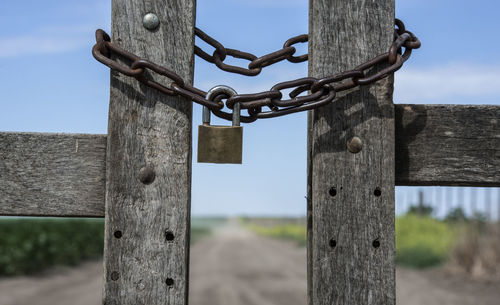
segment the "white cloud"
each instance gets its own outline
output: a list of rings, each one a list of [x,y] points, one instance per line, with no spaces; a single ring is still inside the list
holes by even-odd
[[[400,71],[396,72],[395,79],[395,96],[398,102],[425,103],[426,98],[435,100],[452,98],[457,97],[479,97],[500,95],[500,65],[494,65],[490,66],[482,65],[463,64],[462,63],[439,66],[420,68],[411,68],[403,67]]]
[[[35,54],[48,54],[69,52],[83,47],[87,48],[94,43],[94,31],[99,27],[94,24],[70,24],[68,25],[48,25],[39,27],[35,30],[13,37],[0,37],[0,58],[7,58]]]
[[[457,103],[468,102],[472,99],[477,98],[488,97],[490,101],[497,96],[500,105],[500,65],[475,65],[468,63],[456,63],[444,65],[418,68],[404,67],[395,73],[395,103]],[[301,69],[284,65],[277,67],[264,69],[260,77],[254,78],[242,78],[222,73],[204,73],[196,78],[196,86],[205,90],[219,84],[226,84],[232,86],[240,93],[249,93],[269,90],[276,83],[307,76],[306,68]],[[197,66],[196,69],[202,69],[206,68]],[[208,65],[209,70],[214,68]]]

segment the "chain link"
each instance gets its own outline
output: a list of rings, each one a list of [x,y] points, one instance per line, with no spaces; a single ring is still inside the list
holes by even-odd
[[[154,88],[167,95],[171,96],[178,95],[207,107],[218,117],[228,120],[232,120],[232,113],[223,111],[224,105],[231,110],[236,103],[240,103],[241,109],[247,109],[248,115],[241,115],[241,122],[249,123],[261,118],[270,118],[313,109],[323,106],[333,101],[339,92],[349,90],[358,86],[368,85],[388,76],[401,68],[404,63],[411,55],[413,49],[418,49],[421,44],[418,38],[411,32],[407,31],[403,22],[396,18],[395,22],[394,39],[388,52],[382,54],[358,66],[353,69],[322,78],[307,77],[279,83],[273,86],[269,91],[247,94],[238,94],[230,97],[223,94],[216,96],[212,101],[206,98],[206,92],[186,83],[178,74],[173,71],[130,53],[111,41],[109,35],[99,28],[96,32],[96,43],[92,50],[93,56],[99,61],[113,70],[134,78],[147,86]],[[308,35],[301,35],[290,38],[284,43],[283,48],[260,57],[250,53],[224,47],[221,43],[199,29],[195,27],[195,35],[215,49],[211,56],[195,44],[194,49],[195,54],[225,71],[250,76],[258,75],[263,68],[278,62],[285,60],[295,63],[303,62],[308,60],[308,54],[296,56],[296,50],[294,44],[308,42]],[[146,77],[146,70],[150,70],[171,80],[170,85],[164,85]],[[249,60],[248,67],[240,67],[223,63],[227,56]],[[281,90],[293,89],[289,94],[289,99],[284,99]],[[121,64],[115,58],[120,58],[131,64]],[[387,66],[377,71],[374,67],[380,67],[385,64]],[[270,108],[263,112],[263,107]]]

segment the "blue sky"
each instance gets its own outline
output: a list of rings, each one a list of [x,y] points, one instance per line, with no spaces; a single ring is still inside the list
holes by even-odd
[[[1,1],[0,8],[0,131],[21,131],[87,133],[106,133],[109,95],[109,70],[94,60],[90,53],[96,28],[110,29],[111,0],[48,0],[44,1],[26,0],[22,1]],[[409,29],[419,36],[424,45],[396,75],[395,103],[500,104],[500,68],[498,32],[500,28],[499,1],[401,0],[396,3],[396,16],[404,21]],[[302,113],[270,120],[262,120],[244,127],[244,165],[214,165],[193,163],[193,179],[192,204],[193,214],[265,214],[300,215],[305,213],[306,177],[306,114]],[[308,32],[308,0],[250,0],[240,1],[218,0],[199,0],[197,4],[197,26],[222,42],[225,46],[261,55],[280,48],[289,37]],[[195,63],[195,85],[206,90],[217,84],[226,84],[243,93],[269,89],[274,83],[307,75],[307,64],[280,63],[265,69],[259,77],[250,78],[221,72],[214,66],[197,59]],[[196,160],[196,127],[201,121],[201,107],[195,104],[193,113],[194,149],[193,160]],[[411,188],[398,188],[398,197],[404,196]],[[196,42],[204,48],[209,48],[201,42]],[[304,44],[299,51],[308,50]],[[214,123],[226,123],[214,119]]]

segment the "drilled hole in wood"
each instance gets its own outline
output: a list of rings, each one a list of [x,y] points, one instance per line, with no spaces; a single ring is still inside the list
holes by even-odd
[[[329,242],[329,246],[332,248],[335,248],[337,244],[336,240],[335,239],[331,239]]]
[[[167,230],[165,233],[165,237],[167,241],[172,241],[174,240],[174,236],[173,232]]]
[[[115,271],[116,272],[112,272],[111,274],[111,278],[114,282],[115,281],[119,279],[119,273]]]
[[[379,248],[380,246],[380,242],[377,238],[376,240],[374,240],[372,244],[374,248]]]
[[[331,195],[332,197],[336,196],[337,192],[336,188],[335,187],[331,187],[329,190],[330,197]]]
[[[116,231],[115,231],[113,235],[114,235],[115,238],[120,239],[122,236],[122,231],[118,230]]]
[[[165,282],[168,287],[172,287],[174,284],[174,280],[171,278],[167,278]]]
[[[381,190],[378,186],[374,191],[374,195],[377,197],[381,196]]]
[[[155,179],[155,173],[152,167],[146,166],[147,167],[142,167],[139,172],[139,180],[143,183],[147,185],[152,184]]]

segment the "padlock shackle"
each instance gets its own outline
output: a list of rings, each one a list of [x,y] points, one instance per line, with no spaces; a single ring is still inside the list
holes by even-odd
[[[216,97],[221,94],[225,94],[229,97],[237,95],[237,92],[229,86],[221,85],[217,85],[209,90],[207,93],[206,99],[212,101]],[[241,107],[239,103],[234,103],[233,107],[232,126],[240,126],[240,117]],[[204,125],[210,125],[211,115],[210,109],[203,105],[202,121]]]
[[[233,106],[232,122],[232,126],[240,126],[240,116],[241,108],[240,103],[235,103]]]
[[[203,106],[202,119],[203,126],[204,125],[210,125],[211,115],[210,109],[206,106]]]

